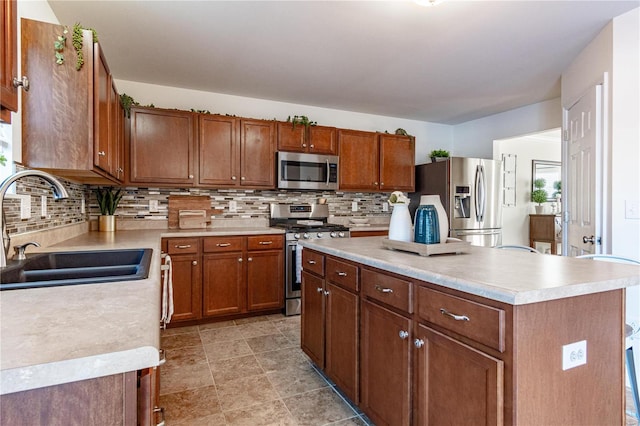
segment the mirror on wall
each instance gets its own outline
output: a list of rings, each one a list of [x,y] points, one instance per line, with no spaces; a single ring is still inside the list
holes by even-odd
[[[532,160],[532,191],[536,189],[534,185],[535,179],[545,179],[545,185],[543,189],[547,190],[548,197],[547,201],[555,201],[558,191],[556,188],[556,182],[561,182],[561,162],[540,160]]]

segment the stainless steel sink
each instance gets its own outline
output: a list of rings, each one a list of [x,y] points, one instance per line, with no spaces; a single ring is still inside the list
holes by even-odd
[[[148,277],[152,253],[152,249],[127,249],[121,250],[74,251],[34,254],[25,260],[0,269],[0,290],[5,290],[98,283],[132,280],[140,280]]]

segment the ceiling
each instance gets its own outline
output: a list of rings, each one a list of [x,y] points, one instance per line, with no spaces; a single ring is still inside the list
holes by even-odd
[[[68,1],[48,0],[61,24],[71,25],[77,22],[96,29],[114,78],[205,91],[447,124],[456,124],[560,96],[560,75],[575,57],[602,29],[612,18],[640,5],[640,1],[447,1],[435,7],[423,7],[412,2],[396,1]]]

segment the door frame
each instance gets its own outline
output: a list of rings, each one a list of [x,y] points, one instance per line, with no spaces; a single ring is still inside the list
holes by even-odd
[[[601,204],[596,207],[596,233],[600,238],[600,244],[596,244],[594,253],[611,253],[610,237],[611,233],[611,194],[609,173],[611,160],[609,136],[610,121],[609,114],[609,72],[604,72],[602,76],[590,84],[579,96],[568,103],[568,107],[562,106],[562,189],[567,188],[568,176],[568,169],[565,165],[569,163],[568,126],[568,118],[569,110],[581,99],[585,96],[596,86],[601,86],[601,124],[600,145],[596,150],[596,165],[599,172],[597,176],[595,200]],[[562,255],[567,256],[569,252],[568,229],[569,217],[569,204],[568,193],[562,199]]]

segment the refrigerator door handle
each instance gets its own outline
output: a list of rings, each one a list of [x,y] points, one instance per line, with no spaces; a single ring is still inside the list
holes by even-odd
[[[479,193],[480,203],[479,201],[480,207],[480,222],[483,222],[486,210],[486,178],[484,166],[480,164],[480,174],[481,178],[480,181]]]
[[[477,222],[482,222],[484,214],[486,200],[485,199],[485,186],[483,168],[480,164],[476,168],[475,180],[474,197],[475,213]]]

